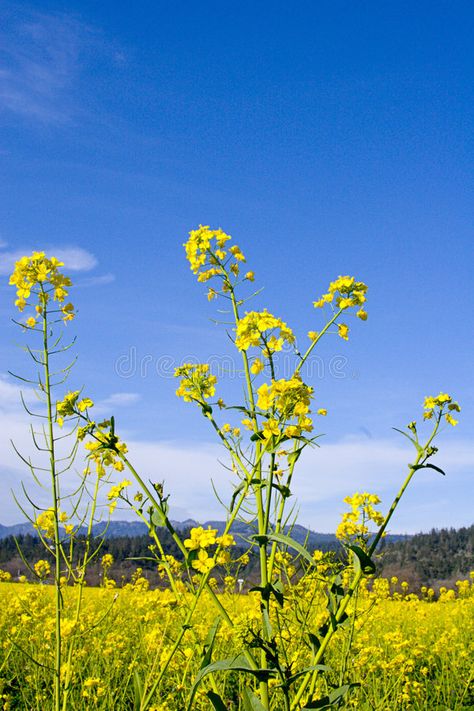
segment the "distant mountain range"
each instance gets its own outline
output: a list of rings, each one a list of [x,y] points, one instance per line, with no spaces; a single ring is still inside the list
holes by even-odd
[[[309,549],[319,548],[327,550],[336,548],[339,544],[334,534],[314,532],[301,525],[295,524],[290,535],[301,544],[306,541]],[[147,528],[145,524],[139,521],[111,521],[108,526],[106,533],[106,538],[139,537],[147,534]],[[8,526],[0,525],[0,540],[10,536],[31,535],[37,535],[33,526],[28,522]],[[219,534],[223,532],[225,525],[224,521],[212,520],[200,523],[192,519],[188,519],[180,522],[172,521],[175,528],[180,531],[201,525],[205,528],[210,527],[218,530]],[[240,522],[235,522],[232,528],[232,533],[238,538],[245,539],[250,537],[255,531],[250,525]],[[386,537],[386,542],[394,542],[407,540],[411,536],[398,534],[393,534]],[[94,528],[94,534],[102,533],[107,524],[99,522]]]

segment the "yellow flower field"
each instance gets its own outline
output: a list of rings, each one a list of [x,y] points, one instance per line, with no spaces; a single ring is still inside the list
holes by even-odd
[[[347,682],[365,681],[362,687],[354,689],[342,707],[382,711],[412,709],[416,711],[454,711],[474,708],[473,660],[474,656],[474,585],[468,581],[460,581],[456,591],[444,591],[435,602],[429,589],[417,595],[404,595],[402,585],[383,579],[376,581],[372,592],[362,588],[359,597],[355,627],[338,631],[346,643],[353,634],[352,647],[346,659],[344,654],[345,644],[335,645],[325,661],[335,682],[341,677]],[[137,686],[151,686],[170,653],[177,630],[182,622],[186,600],[179,606],[170,590],[149,591],[143,578],[137,578],[135,583],[122,589],[91,588],[86,590],[82,620],[79,627],[74,626],[76,588],[63,589],[65,609],[62,632],[65,648],[71,654],[62,674],[71,673],[70,709],[134,709]],[[0,668],[1,709],[50,709],[54,705],[48,666],[52,663],[55,618],[53,588],[42,584],[1,583],[0,634],[2,642],[2,659]],[[194,625],[186,632],[185,643],[170,664],[150,707],[156,711],[180,711],[186,708],[187,694],[201,666],[209,629],[215,621],[215,608],[204,594]],[[280,621],[281,634],[290,642],[287,652],[298,667],[310,654],[309,646],[297,634],[297,616],[306,612],[310,615],[309,627],[320,624],[325,615],[322,595],[317,585],[311,589],[306,579],[303,586],[288,590],[292,605]],[[259,618],[258,594],[223,593],[227,608],[232,614],[233,628],[221,621],[213,652],[213,660],[233,656],[237,640],[250,635]],[[204,710],[211,708],[206,692],[216,687],[233,711],[241,710],[241,684],[253,684],[234,673],[217,672],[205,677],[197,692],[195,707]],[[279,613],[273,606],[272,617]]]

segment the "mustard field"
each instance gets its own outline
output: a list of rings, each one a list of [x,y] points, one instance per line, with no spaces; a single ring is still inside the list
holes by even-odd
[[[236,592],[217,593],[217,597],[223,597],[232,622],[219,620],[210,593],[203,594],[191,626],[186,631],[184,640],[160,679],[192,597],[183,592],[180,603],[170,590],[149,590],[146,579],[136,576],[135,582],[122,588],[85,588],[80,624],[74,624],[78,590],[72,587],[63,588],[64,612],[62,623],[63,654],[66,661],[61,670],[70,689],[67,709],[137,709],[144,692],[159,681],[148,708],[155,711],[183,711],[208,649],[209,631],[217,628],[211,661],[237,657],[245,641],[258,629],[260,614],[258,593],[240,594]],[[460,580],[455,590],[441,590],[439,595],[423,588],[418,595],[404,593],[405,585],[382,579],[361,588],[357,601],[354,626],[336,632],[342,643],[332,645],[324,660],[334,684],[360,682],[345,699],[341,708],[383,711],[403,710],[448,711],[474,708],[474,583]],[[53,662],[55,623],[53,587],[46,584],[0,583],[0,635],[2,646],[0,670],[0,709],[53,709],[51,670]],[[310,659],[311,649],[306,639],[298,638],[299,618],[306,615],[308,629],[319,626],[326,616],[321,591],[307,582],[289,588],[284,613],[275,602],[271,609],[273,617],[278,617],[278,633],[286,640],[287,662],[300,669]],[[207,694],[214,689],[225,700],[226,708],[236,711],[246,707],[241,703],[243,684],[258,692],[258,683],[233,671],[218,670],[204,677],[196,692],[194,708],[205,710],[213,708]],[[321,687],[321,698],[327,689]]]

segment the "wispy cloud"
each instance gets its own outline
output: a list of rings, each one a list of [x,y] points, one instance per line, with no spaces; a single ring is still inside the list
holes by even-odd
[[[106,274],[95,276],[93,276],[82,279],[76,283],[76,286],[85,287],[89,287],[104,286],[114,282],[115,280],[115,275],[111,273],[106,273]]]
[[[386,511],[402,480],[412,456],[410,447],[391,439],[348,437],[304,452],[299,462],[298,474],[294,482],[292,500],[300,511],[299,522],[320,531],[334,531],[344,507],[342,498],[357,491],[370,491],[379,494],[383,501],[382,510]],[[214,443],[140,440],[124,431],[119,434],[127,442],[130,459],[145,481],[164,482],[171,504],[201,521],[223,517],[223,512],[211,489],[211,478],[224,501],[230,500],[235,478],[220,462],[227,463],[226,454],[223,448]],[[391,527],[391,531],[408,532],[428,530],[434,526],[456,526],[472,524],[472,476],[474,468],[474,444],[468,439],[450,440],[447,436],[445,441],[440,441],[440,450],[435,462],[447,472],[446,478],[430,470],[420,470],[416,475],[404,498]],[[40,455],[33,447],[28,425],[31,418],[24,412],[20,402],[20,388],[34,410],[35,396],[31,388],[25,388],[6,376],[0,375],[0,449],[2,456],[0,467],[3,490],[20,490],[19,480],[24,480],[28,489],[34,486],[27,467],[15,454],[9,442],[11,438],[23,454],[38,460]],[[95,409],[132,407],[141,397],[133,392],[117,392],[97,403]],[[18,522],[19,516],[6,496],[0,503],[0,523]],[[64,474],[63,483],[68,490],[75,486],[77,478],[74,468]],[[83,449],[78,453],[77,469],[82,470],[84,454]],[[130,516],[121,511],[116,515],[122,518]],[[38,495],[46,502],[46,491]]]
[[[79,71],[80,56],[90,30],[70,14],[49,14],[28,9],[23,5],[6,3],[3,7],[0,16],[1,23],[0,38],[1,49],[0,90],[0,107],[15,114],[29,117],[44,122],[52,122],[64,121],[69,117],[71,109],[67,97],[67,90],[72,84]]]
[[[137,403],[141,399],[141,395],[139,393],[131,392],[119,392],[111,394],[108,398],[104,399],[96,404],[102,408],[107,407],[127,407]]]
[[[56,256],[59,259],[64,262],[65,269],[71,271],[88,271],[94,268],[98,263],[97,258],[85,249],[78,247],[69,247],[53,246],[47,250],[47,254]],[[26,254],[31,254],[34,250],[31,245],[23,249],[7,252],[0,253],[0,275],[6,275],[10,274],[16,261]]]

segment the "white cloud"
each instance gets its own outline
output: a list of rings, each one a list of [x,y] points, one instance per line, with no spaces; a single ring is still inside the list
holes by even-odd
[[[68,118],[70,111],[64,96],[79,70],[79,60],[87,29],[73,17],[65,14],[47,14],[29,10],[24,6],[6,3],[2,9],[0,38],[2,46],[3,64],[0,73],[0,107],[15,114],[29,117],[45,122],[54,122],[63,121]]]
[[[98,262],[96,257],[86,250],[80,247],[68,247],[54,246],[45,251],[47,255],[53,255],[64,262],[64,269],[67,271],[88,271],[94,268]],[[23,256],[30,254],[35,251],[34,247],[29,246],[15,251],[0,253],[0,275],[8,275],[12,272],[15,262]]]
[[[112,394],[108,397],[96,403],[96,406],[102,410],[107,407],[126,407],[132,405],[136,403],[141,399],[141,395],[139,393],[131,392],[118,392]]]
[[[347,437],[304,452],[298,463],[290,503],[298,503],[300,523],[319,531],[333,531],[345,506],[341,499],[357,491],[371,491],[380,495],[383,502],[382,510],[387,510],[407,471],[407,464],[412,460],[413,452],[403,441]],[[169,494],[174,518],[191,516],[200,521],[224,516],[212,490],[211,478],[224,501],[229,501],[232,490],[233,476],[219,461],[228,462],[224,449],[217,444],[202,442],[184,444],[180,442],[139,440],[123,431],[121,435],[128,444],[130,460],[145,481],[165,482],[165,491]],[[472,521],[474,442],[462,439],[449,439],[448,435],[457,436],[449,431],[440,440],[435,463],[446,471],[446,478],[431,470],[419,470],[403,498],[390,529],[395,532],[414,532],[442,526],[469,525]],[[21,451],[40,462],[40,454],[33,448],[29,431],[30,417],[22,410],[18,392],[24,389],[28,403],[34,403],[34,393],[4,376],[0,376],[0,469],[4,494],[0,503],[0,523],[15,523],[23,518],[7,493],[12,487],[17,493],[21,491],[20,480],[25,481],[28,491],[34,490],[38,501],[48,504],[48,488],[38,491],[27,468],[15,454],[8,440],[13,439]],[[131,406],[139,400],[138,393],[114,393],[97,404],[96,410],[108,406]],[[71,490],[78,479],[73,468],[64,474],[62,480],[66,490]],[[118,510],[114,518],[130,518],[131,514]],[[77,460],[77,469],[82,470],[82,459]]]
[[[114,282],[115,280],[115,274],[107,273],[102,275],[88,277],[81,280],[75,285],[81,287],[89,287],[104,286]]]

